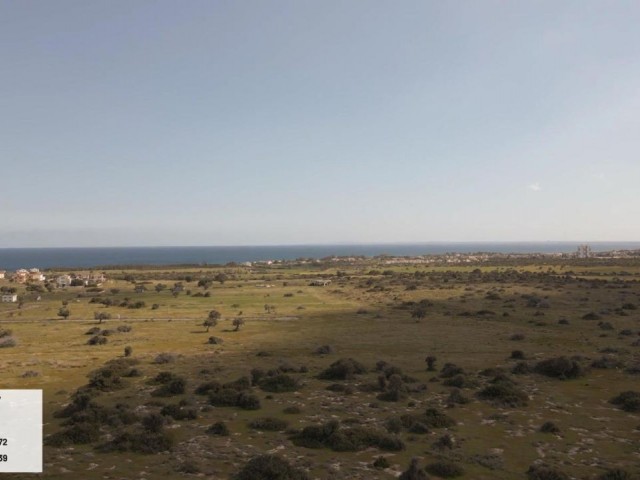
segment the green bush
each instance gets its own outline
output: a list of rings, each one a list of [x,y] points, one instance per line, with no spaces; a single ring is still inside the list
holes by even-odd
[[[433,462],[427,465],[425,469],[427,472],[442,478],[452,478],[464,475],[465,472],[463,467],[453,462],[445,460],[441,460],[439,461]]]
[[[539,361],[535,366],[533,370],[537,373],[554,378],[565,379],[573,379],[582,376],[586,373],[581,365],[576,360],[570,359],[564,356]]]
[[[192,408],[183,408],[179,405],[171,404],[167,405],[161,409],[160,414],[165,416],[169,416],[178,421],[185,420],[194,420],[198,417],[196,409]]]
[[[629,412],[640,412],[640,392],[632,391],[625,391],[610,400],[610,403],[620,407],[623,410]]]
[[[529,467],[526,473],[528,480],[569,480],[569,476],[563,472],[555,469],[551,467],[543,465],[533,465]]]
[[[279,374],[281,375],[270,376],[262,378],[259,382],[259,385],[262,390],[269,392],[279,393],[296,391],[299,387],[299,382],[294,378],[285,374]]]
[[[434,408],[428,408],[425,412],[424,416],[420,417],[420,421],[422,421],[427,427],[432,428],[448,428],[456,425],[456,421],[452,418],[445,414]]]
[[[105,336],[99,335],[101,336],[95,336],[91,337],[87,342],[88,345],[102,345],[107,344],[108,340]]]
[[[46,438],[44,443],[49,446],[60,447],[75,444],[87,444],[92,443],[98,440],[100,435],[98,429],[95,424],[89,423],[77,423]]]
[[[605,472],[599,476],[597,480],[633,480],[634,477],[631,474],[624,470],[618,469],[613,469]]]
[[[390,462],[384,457],[380,456],[375,459],[373,463],[373,467],[377,469],[385,469],[390,467],[391,466]]]
[[[260,400],[255,395],[243,392],[239,392],[236,390],[229,388],[222,388],[217,391],[213,391],[209,393],[209,401],[211,405],[218,407],[238,407],[247,410],[256,410],[260,408]]]
[[[211,425],[205,432],[211,435],[224,436],[229,436],[230,434],[229,428],[227,426],[224,422],[219,421]]]
[[[109,442],[100,446],[99,450],[106,452],[114,451],[125,452],[132,452],[146,454],[154,454],[169,451],[173,448],[174,442],[173,437],[166,432],[161,431],[157,433],[145,432],[125,432],[120,434]]]
[[[252,458],[233,478],[233,480],[310,480],[305,472],[292,466],[286,461],[280,457],[275,455],[263,455]]]
[[[292,441],[296,445],[308,448],[329,448],[335,451],[359,451],[371,447],[376,447],[382,450],[393,451],[399,451],[405,448],[403,442],[398,438],[377,430],[363,427],[341,428],[337,421],[332,421],[322,425],[306,426],[300,433],[296,434],[292,437]]]
[[[398,478],[398,480],[428,480],[428,475],[419,467],[418,458],[413,458],[408,469],[401,474]]]
[[[168,382],[164,384],[154,391],[152,393],[153,396],[170,396],[184,394],[186,390],[187,383],[185,378],[179,377],[175,377]]]
[[[559,427],[554,423],[550,421],[546,421],[540,428],[540,432],[545,433],[559,433],[560,431]]]
[[[446,363],[441,370],[440,377],[445,378],[450,378],[455,376],[464,374],[464,370],[460,367],[452,363]]]
[[[319,375],[319,379],[332,380],[345,380],[353,378],[354,375],[366,373],[366,368],[359,362],[351,358],[347,358],[345,359],[341,359],[333,363]]]
[[[478,397],[495,405],[500,406],[513,408],[527,406],[528,402],[528,398],[527,394],[520,390],[511,382],[500,381],[489,385],[484,388],[478,393]]]

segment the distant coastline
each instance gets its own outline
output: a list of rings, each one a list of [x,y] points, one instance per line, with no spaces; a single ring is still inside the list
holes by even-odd
[[[550,254],[557,253],[573,253],[581,243],[588,243],[595,252],[617,250],[640,249],[640,241],[635,242],[446,242],[391,244],[349,244],[315,245],[249,246],[138,247],[85,247],[63,248],[0,248],[0,270],[12,270],[35,267],[43,269],[58,268],[80,268],[103,267],[122,265],[154,266],[163,265],[209,265],[274,260],[294,260],[300,258],[318,259],[333,256],[359,256],[372,257],[381,255],[404,256],[433,255],[449,253],[475,253],[479,252],[513,254],[540,253]]]

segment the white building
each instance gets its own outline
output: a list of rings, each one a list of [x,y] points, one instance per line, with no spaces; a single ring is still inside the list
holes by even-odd
[[[2,302],[7,303],[13,303],[17,302],[17,294],[3,294],[2,297]]]
[[[70,286],[71,284],[72,279],[70,275],[61,275],[56,278],[56,282],[57,286],[62,288]]]
[[[0,270],[0,279],[4,279],[5,277],[6,271],[2,270]]]

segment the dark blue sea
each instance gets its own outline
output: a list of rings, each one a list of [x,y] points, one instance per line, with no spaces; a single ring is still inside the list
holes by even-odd
[[[495,242],[453,243],[449,243],[306,245],[260,246],[205,246],[183,247],[108,247],[74,248],[0,248],[0,270],[12,271],[21,268],[80,268],[134,265],[205,265],[226,264],[230,262],[239,262],[273,260],[292,260],[302,258],[322,258],[330,256],[363,256],[370,257],[384,254],[402,256],[430,254],[491,252],[498,253],[569,253],[575,251],[580,242]],[[593,251],[606,251],[622,249],[640,249],[640,242],[588,242]]]

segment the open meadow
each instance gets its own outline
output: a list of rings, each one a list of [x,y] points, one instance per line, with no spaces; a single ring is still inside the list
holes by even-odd
[[[21,285],[0,279],[0,288],[16,288],[20,301],[0,305],[0,388],[43,388],[45,397],[45,470],[42,475],[6,474],[7,478],[85,479],[226,478],[262,478],[256,473],[271,457],[246,465],[254,457],[268,453],[286,461],[268,466],[286,473],[276,478],[371,479],[420,479],[424,468],[430,478],[505,479],[628,479],[640,474],[640,266],[630,261],[530,261],[462,266],[387,265],[373,261],[249,267],[180,267],[104,270],[107,279],[99,286],[45,287],[41,284]],[[50,279],[67,272],[44,272]]]

